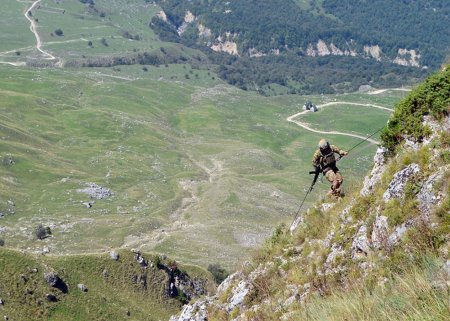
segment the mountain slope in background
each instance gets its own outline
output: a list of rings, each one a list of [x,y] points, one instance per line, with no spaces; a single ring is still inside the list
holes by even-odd
[[[166,0],[157,2],[163,10],[152,19],[151,26],[160,37],[167,41],[180,42],[208,53],[213,61],[221,66],[219,74],[230,83],[243,88],[256,89],[264,93],[268,92],[265,86],[274,83],[287,87],[290,92],[328,92],[354,89],[363,84],[396,85],[407,83],[403,75],[422,77],[424,73],[421,68],[434,70],[440,66],[448,53],[448,43],[450,43],[449,20],[450,4],[445,1],[413,1],[401,2],[383,1],[371,2],[354,0],[342,1],[312,1],[274,0],[261,2],[252,0],[240,1],[195,1]],[[227,53],[234,58],[210,52]],[[319,80],[314,85],[308,78]],[[344,85],[347,80],[352,86]],[[322,80],[319,74],[326,75]],[[374,64],[366,59],[374,60]]]
[[[399,61],[404,54],[404,65],[439,67],[448,51],[450,36],[447,26],[450,22],[450,6],[448,2],[439,0],[429,1],[422,0],[395,2],[385,0],[374,2],[355,0],[339,1],[335,0],[315,1],[273,0],[263,2],[254,0],[236,1],[199,1],[162,0],[157,2],[165,12],[157,16],[175,28],[174,39],[181,38],[204,44],[216,51],[227,51],[232,54],[254,56],[270,54],[277,54],[293,50],[302,55],[317,56],[335,55],[340,56],[351,56],[364,55],[380,60]]]

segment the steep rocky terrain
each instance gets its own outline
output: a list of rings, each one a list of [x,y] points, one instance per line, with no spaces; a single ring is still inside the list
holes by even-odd
[[[216,295],[202,299],[184,307],[181,315],[172,317],[171,321],[199,320],[446,320],[449,316],[450,262],[450,192],[450,67],[429,78],[398,105],[382,137],[384,146],[378,149],[374,158],[374,166],[360,187],[348,193],[346,197],[338,201],[323,200],[301,215],[300,223],[294,232],[283,226],[279,227],[261,250],[237,272],[227,278],[219,287]]]

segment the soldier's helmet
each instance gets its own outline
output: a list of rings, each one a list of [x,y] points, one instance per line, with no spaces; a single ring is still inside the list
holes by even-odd
[[[323,150],[327,148],[329,145],[328,141],[324,139],[321,139],[318,144],[318,147]]]

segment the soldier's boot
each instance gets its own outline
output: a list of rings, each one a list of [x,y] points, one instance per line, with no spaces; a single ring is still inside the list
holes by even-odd
[[[344,195],[341,190],[341,182],[338,180],[334,180],[336,181],[333,181],[330,192],[329,192],[331,196],[332,196],[337,199],[338,199],[344,196]]]

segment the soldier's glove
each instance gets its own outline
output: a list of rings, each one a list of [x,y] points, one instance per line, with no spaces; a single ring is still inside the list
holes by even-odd
[[[349,152],[345,151],[340,155],[345,156],[349,155],[348,154],[348,153]]]

